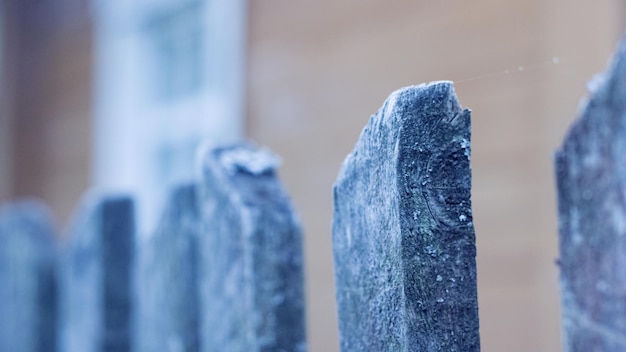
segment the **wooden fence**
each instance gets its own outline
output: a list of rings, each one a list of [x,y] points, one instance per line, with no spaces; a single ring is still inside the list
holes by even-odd
[[[267,151],[245,144],[204,150],[199,180],[173,190],[157,230],[146,242],[137,240],[132,197],[89,194],[80,206],[64,243],[56,245],[56,229],[45,206],[33,200],[8,204],[0,209],[0,352],[306,351],[302,234],[297,216],[276,176],[277,158]],[[334,189],[333,243],[341,351],[480,351],[475,257],[476,253],[471,201],[470,138],[470,111],[461,107],[450,82],[436,82],[395,91],[368,123],[352,153],[346,158]],[[626,351],[626,41],[584,106],[556,156],[559,219],[564,345],[566,351]]]

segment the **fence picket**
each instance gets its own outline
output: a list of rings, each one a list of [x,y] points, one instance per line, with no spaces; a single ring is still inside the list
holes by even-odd
[[[564,351],[626,351],[626,37],[615,57],[611,66],[602,77],[602,81],[586,102],[579,118],[572,126],[555,158],[557,187],[558,191],[560,259],[559,257],[564,338]]]
[[[134,310],[132,304],[132,274],[135,249],[134,208],[133,201],[128,197],[106,198],[92,198],[87,199],[80,209],[70,235],[70,241],[63,254],[61,272],[61,352],[130,352],[132,344],[132,329]]]
[[[478,351],[480,347],[476,281],[475,240],[470,199],[471,178],[470,165],[470,111],[460,107],[450,82],[437,82],[411,87],[394,92],[366,126],[353,151],[345,160],[334,189],[333,243],[341,351]]]
[[[306,351],[304,311],[305,312],[302,245],[302,236],[298,220],[287,196],[276,176],[277,159],[270,152],[253,148],[248,145],[212,149],[203,154],[201,163],[202,175],[200,182],[200,210],[203,224],[200,236],[201,259],[200,272],[201,298],[205,304],[202,313],[202,348],[203,352],[216,351]]]
[[[56,352],[57,291],[55,246],[53,222],[48,210],[38,201],[21,201],[0,208],[0,352]]]
[[[195,185],[191,184],[179,187],[173,191],[165,211],[155,234],[139,249],[135,304],[137,308],[136,352],[152,352],[156,351],[171,352],[179,351],[192,352],[199,352],[199,311],[200,307],[197,277],[198,270],[197,265],[199,220]]]

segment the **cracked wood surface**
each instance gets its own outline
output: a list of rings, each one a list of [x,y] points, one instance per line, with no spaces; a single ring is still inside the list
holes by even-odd
[[[352,153],[346,158],[334,189],[333,244],[341,351],[479,351],[475,256],[476,252],[470,197],[471,181],[470,160],[470,111],[459,106],[451,81],[434,83],[405,88],[391,94],[380,110],[369,121]]]

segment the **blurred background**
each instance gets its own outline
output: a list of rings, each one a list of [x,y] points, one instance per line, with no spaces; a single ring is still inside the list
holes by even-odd
[[[586,82],[605,67],[626,25],[626,0],[486,0],[390,1],[196,0],[1,0],[0,5],[0,198],[3,202],[25,196],[39,196],[52,207],[60,226],[64,226],[83,193],[91,187],[110,192],[132,192],[140,201],[141,233],[149,234],[169,185],[193,178],[195,149],[204,139],[217,144],[248,138],[272,149],[284,159],[280,174],[299,212],[305,230],[308,337],[311,351],[338,351],[338,338],[334,293],[331,241],[332,186],[345,155],[351,150],[366,122],[393,89],[434,80],[453,80],[461,103],[473,110],[472,153],[474,222],[477,234],[479,299],[483,351],[560,351],[560,312],[558,294],[556,201],[551,157],[576,114],[579,101],[586,93]]]

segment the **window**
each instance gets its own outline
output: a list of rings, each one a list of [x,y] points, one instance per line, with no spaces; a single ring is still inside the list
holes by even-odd
[[[154,71],[151,76],[155,81],[153,85],[155,97],[159,100],[170,101],[174,99],[190,95],[198,91],[202,85],[204,76],[203,67],[208,63],[204,55],[204,33],[206,28],[202,21],[202,4],[196,2],[170,12],[159,14],[148,20],[146,30],[153,57],[152,67]]]
[[[195,159],[197,146],[206,141],[217,144],[237,141],[241,135],[243,119],[243,82],[246,11],[245,0],[92,0],[94,5],[96,42],[94,175],[94,187],[105,192],[119,192],[133,194],[137,202],[138,226],[142,235],[149,235],[158,221],[167,195],[174,185],[192,180],[195,175]]]

